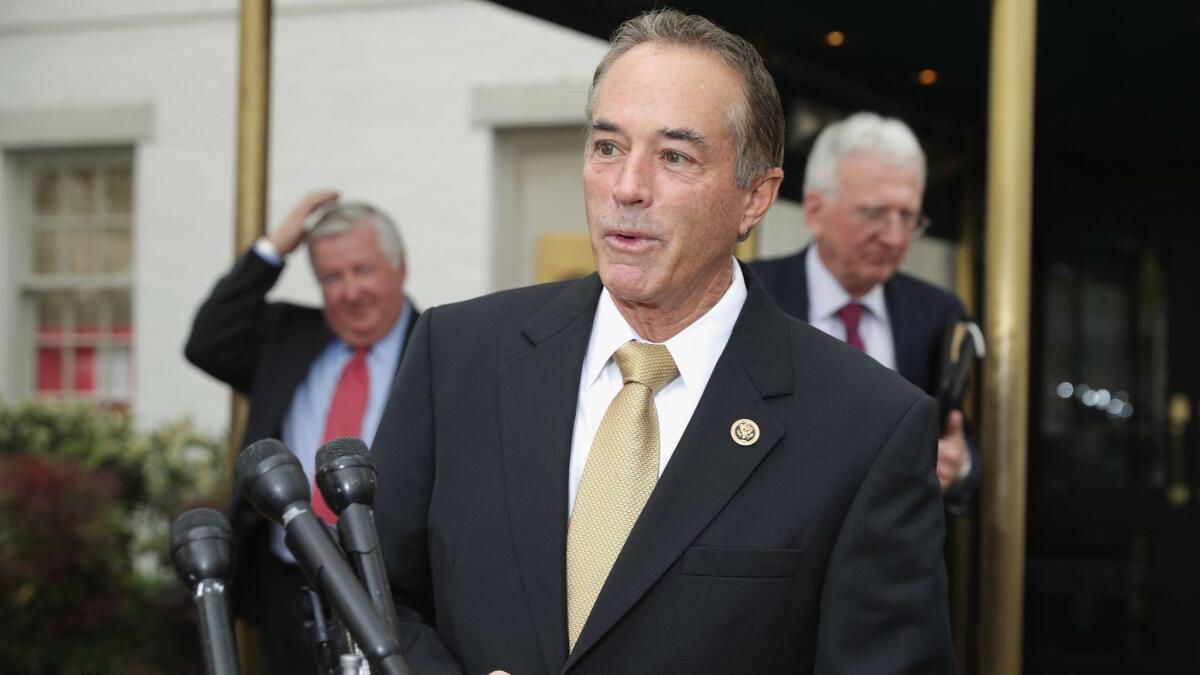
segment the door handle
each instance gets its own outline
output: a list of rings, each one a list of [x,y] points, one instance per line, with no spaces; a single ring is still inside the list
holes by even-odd
[[[1181,508],[1190,501],[1191,491],[1185,475],[1185,432],[1191,417],[1191,405],[1188,397],[1180,392],[1170,396],[1168,404],[1169,442],[1169,484],[1167,492],[1167,500],[1173,507]]]

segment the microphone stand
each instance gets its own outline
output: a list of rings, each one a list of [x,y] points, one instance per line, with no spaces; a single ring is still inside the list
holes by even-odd
[[[336,607],[326,607],[319,591],[305,585],[302,590],[306,595],[305,609],[311,613],[311,621],[306,621],[307,636],[320,675],[371,675],[371,668],[361,649],[354,640]],[[326,529],[337,546],[339,538],[348,548],[347,536],[343,529],[333,526]],[[339,546],[342,554],[346,557],[346,550]]]
[[[371,669],[361,649],[354,640],[341,615],[335,607],[327,607],[319,591],[306,585],[302,590],[305,595],[305,609],[311,613],[311,621],[307,621],[305,626],[311,649],[320,675],[345,675],[351,672],[355,675],[371,675]],[[337,526],[327,526],[326,531],[344,557],[348,557],[338,540],[346,541],[346,536]],[[353,671],[347,670],[353,663]]]
[[[305,595],[305,610],[311,614],[311,620],[305,621],[306,633],[318,671],[322,675],[339,675],[337,660],[338,655],[342,650],[342,645],[337,644],[341,631],[337,625],[331,626],[326,617],[326,609],[318,592],[306,586],[301,590]]]
[[[360,656],[352,654],[346,654],[341,656],[340,663],[340,671],[339,675],[362,675],[362,668],[365,664],[364,659]],[[369,665],[367,672],[369,674]]]

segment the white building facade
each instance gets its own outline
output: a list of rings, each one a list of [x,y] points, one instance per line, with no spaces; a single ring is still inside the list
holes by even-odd
[[[237,0],[4,0],[0,7],[0,228],[0,395],[8,401],[45,393],[128,405],[143,428],[186,415],[214,433],[228,425],[228,389],[184,362],[181,351],[197,305],[232,262],[239,14]],[[327,187],[380,206],[400,224],[407,248],[409,294],[421,308],[535,280],[565,236],[577,255],[585,232],[579,172],[584,101],[592,72],[605,49],[605,42],[480,0],[276,0],[273,25],[268,226],[278,221],[307,190]],[[759,255],[793,251],[805,238],[798,204],[784,202],[774,209],[758,240]],[[296,254],[274,295],[316,304],[319,297],[303,254]],[[929,276],[946,281],[947,258],[938,253]]]
[[[187,414],[212,431],[226,426],[228,390],[184,362],[181,351],[196,306],[232,260],[239,4],[234,0],[107,0],[87,3],[8,0],[0,5],[0,113],[0,280],[0,395],[11,400],[50,390],[128,404],[142,427]],[[473,118],[472,93],[534,86],[574,101],[581,122],[586,83],[604,48],[603,42],[490,4],[470,0],[278,1],[274,16],[268,223],[275,223],[305,191],[326,186],[377,204],[399,222],[408,246],[409,292],[419,305],[428,306],[484,293],[492,288],[494,128]],[[318,297],[303,255],[299,254],[277,289],[280,296],[316,303]],[[529,123],[561,125],[577,121],[533,116]]]

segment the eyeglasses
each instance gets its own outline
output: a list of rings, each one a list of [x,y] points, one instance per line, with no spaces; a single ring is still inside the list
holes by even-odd
[[[856,216],[876,233],[882,232],[891,222],[891,216],[895,213],[904,233],[914,238],[922,236],[932,224],[931,219],[924,214],[903,209],[896,209],[881,206],[879,207],[857,207],[853,210]]]

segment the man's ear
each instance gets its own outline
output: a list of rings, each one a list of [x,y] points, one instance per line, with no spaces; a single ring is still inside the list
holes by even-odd
[[[811,190],[805,193],[803,204],[805,223],[813,240],[817,239],[824,231],[827,212],[832,204],[831,200],[824,192],[817,190]]]
[[[746,204],[739,227],[738,240],[743,242],[763,218],[777,199],[780,186],[784,176],[782,168],[778,167],[772,167],[761,177],[754,182],[747,192]]]

